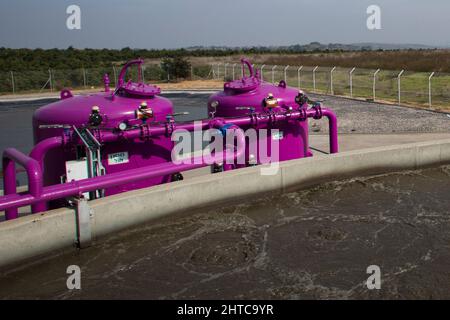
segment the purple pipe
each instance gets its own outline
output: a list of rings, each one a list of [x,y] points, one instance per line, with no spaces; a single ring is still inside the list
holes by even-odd
[[[339,152],[338,141],[338,133],[337,118],[335,114],[330,110],[326,109],[322,109],[322,115],[328,118],[329,124],[329,135],[330,153],[332,154],[337,153]]]
[[[137,60],[133,60],[126,63],[122,69],[118,77],[119,80],[116,86],[116,90],[121,87],[124,83],[124,80],[123,80],[126,74],[128,67],[129,67],[136,64],[140,66],[141,65],[144,63],[144,60],[140,59],[135,59]],[[140,82],[142,78],[141,69],[139,66],[139,80]]]
[[[120,132],[102,131],[101,128],[92,133],[96,136],[98,141],[102,143],[109,142],[113,142],[121,139],[130,140],[141,138],[149,138],[154,136],[158,136],[167,134],[168,132],[167,126],[157,126],[152,127],[149,125],[139,128]],[[177,125],[174,122],[172,131],[180,129],[190,131],[201,128],[203,130],[211,127],[211,120],[202,120],[201,126],[195,126],[194,123],[182,124]]]
[[[223,119],[221,118],[202,120],[201,126],[202,130],[213,126],[214,123],[220,119],[225,124],[233,124],[239,127],[250,125],[260,125],[269,123],[269,122],[289,120],[306,120],[304,112],[295,111],[290,113],[269,114],[244,117],[229,119]],[[119,133],[115,133],[110,131],[101,131],[101,129],[95,133],[100,142],[112,142],[122,138],[131,140],[138,138],[148,138],[152,136],[156,136],[166,134],[167,130],[166,126],[156,127],[151,127],[149,126],[144,129],[140,128]],[[315,109],[311,109],[306,112],[306,117],[313,118],[319,118],[323,116],[327,117],[329,121],[330,149],[330,153],[338,153],[337,122],[337,118],[331,110],[325,109],[321,109],[319,113]],[[192,123],[178,125],[174,124],[173,130],[180,129],[191,131],[195,130],[195,124]]]
[[[154,177],[161,176],[206,166],[203,159],[194,160],[193,164],[176,165],[168,163],[135,169],[99,177],[46,187],[43,189],[42,173],[43,169],[43,161],[47,152],[52,149],[63,146],[66,142],[63,137],[52,137],[42,141],[35,146],[29,157],[14,149],[6,149],[3,158],[5,196],[0,199],[0,210],[6,210],[7,219],[17,218],[17,208],[32,204],[32,213],[45,211],[47,201],[81,194],[85,192],[97,190]],[[338,153],[337,124],[337,119],[333,112],[327,109],[316,108],[305,111],[296,111],[291,113],[258,115],[231,119],[224,119],[220,118],[203,120],[200,126],[203,130],[207,128],[220,127],[226,124],[234,124],[233,128],[249,125],[260,125],[275,121],[296,120],[303,121],[310,117],[318,119],[325,115],[329,121],[330,153]],[[123,139],[147,138],[170,133],[167,126],[153,127],[148,126],[142,128],[116,133],[98,130],[94,132],[101,142],[111,142]],[[29,194],[16,194],[16,179],[15,166],[13,160],[24,166],[27,172],[29,181]],[[191,131],[197,128],[195,123],[173,125],[172,130],[181,129]],[[246,150],[240,150],[239,154],[235,154],[235,159]],[[243,143],[238,145],[245,145],[245,136]],[[241,136],[243,131],[238,130]],[[225,154],[221,155],[226,158]]]
[[[35,145],[29,156],[35,160],[38,161],[41,166],[41,170],[43,171],[44,170],[43,165],[43,161],[48,151],[55,148],[63,146],[64,142],[63,138],[61,137],[51,137],[41,141],[41,142]]]
[[[4,174],[3,180],[4,184],[4,194],[6,195],[16,194],[17,191],[16,186],[16,181],[15,162],[16,162],[25,168],[28,177],[29,193],[31,195],[35,198],[39,198],[42,194],[43,184],[42,172],[40,164],[36,160],[29,157],[14,148],[9,148],[4,151],[2,159]],[[5,210],[5,216],[7,220],[18,218],[18,209],[17,208],[9,208]],[[37,203],[32,205],[32,212],[46,211],[46,207],[45,203]]]
[[[44,160],[47,152],[53,149],[60,147],[64,145],[64,139],[61,137],[51,137],[41,141],[35,145],[29,156],[38,162],[42,173],[45,171],[44,165]],[[32,213],[37,213],[45,211],[48,209],[47,202],[42,203],[38,204],[32,208]]]
[[[219,122],[223,124],[231,123],[240,126],[244,126],[252,124],[256,125],[260,125],[275,121],[282,121],[287,119],[294,120],[305,120],[306,117],[320,117],[323,115],[329,119],[330,135],[330,153],[338,153],[337,132],[337,119],[333,112],[327,109],[321,109],[319,115],[316,110],[310,109],[306,113],[297,111],[289,113],[260,115],[230,119],[224,119],[218,118],[211,120],[209,119],[201,121],[201,130],[220,124]],[[147,127],[115,133],[110,131],[103,131],[100,129],[94,132],[100,142],[111,142],[123,139],[132,140],[138,138],[147,138],[166,134],[168,131],[166,126],[153,127],[147,126]],[[37,145],[30,155],[35,159],[41,162],[47,151],[54,147],[58,147],[64,143],[62,137],[55,137],[44,140]],[[182,129],[192,131],[196,128],[194,123],[188,123],[186,124],[174,124],[173,129]]]
[[[69,182],[69,183],[44,187],[40,194],[10,194],[3,197],[0,203],[0,211],[10,208],[15,208],[37,203],[49,201],[72,196],[79,196],[86,192],[112,187],[128,183],[147,179],[155,177],[169,175],[177,172],[181,172],[203,167],[208,165],[202,157],[191,158],[191,163],[185,164],[180,164],[166,163],[145,167],[130,170],[92,178]],[[237,159],[245,153],[245,133],[241,130],[235,130],[239,148],[235,152],[231,153],[226,149],[217,156],[222,157],[227,162]],[[37,164],[36,168],[41,169]]]

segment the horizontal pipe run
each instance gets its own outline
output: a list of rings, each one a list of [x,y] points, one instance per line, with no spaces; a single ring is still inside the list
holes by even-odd
[[[266,123],[288,120],[305,120],[305,113],[301,111],[292,111],[294,112],[251,115],[246,117],[234,118],[231,119],[221,118],[200,120],[192,123],[178,124],[174,123],[173,130],[182,130],[193,131],[197,129],[201,129],[203,130],[212,127],[216,120],[220,120],[227,124],[233,124],[239,126],[245,126],[255,124],[268,124]],[[99,141],[104,143],[107,142],[117,141],[119,139],[126,139],[147,138],[167,134],[167,126],[153,127],[148,126],[144,128],[140,128],[119,132],[104,131],[100,128],[98,128],[96,134]],[[336,126],[337,120],[333,112],[327,109],[322,109],[322,114],[328,117],[333,122],[333,126]],[[309,118],[317,115],[316,110],[311,109],[305,112]],[[336,132],[336,141],[337,139],[337,130]]]
[[[75,180],[68,183],[44,187],[40,195],[28,194],[13,194],[7,195],[1,198],[0,207],[0,211],[13,207],[20,207],[41,202],[47,202],[53,200],[74,196],[79,196],[86,192],[94,191],[99,189],[103,189],[138,181],[149,179],[155,177],[169,175],[174,173],[196,169],[209,165],[202,157],[191,158],[191,163],[180,164],[166,163],[144,167],[92,178],[75,181]],[[234,159],[239,159],[245,152],[245,136],[242,130],[235,128],[235,132],[238,142],[238,149],[231,154],[227,149],[215,156],[222,159],[226,162],[234,161]]]
[[[33,204],[33,213],[45,210],[47,201],[73,196],[78,196],[86,192],[107,188],[154,177],[167,175],[178,172],[191,170],[205,166],[205,159],[195,159],[194,164],[187,164],[177,165],[170,163],[134,169],[99,177],[46,187],[42,191],[43,185],[42,171],[44,156],[50,149],[62,146],[66,143],[64,137],[53,137],[42,141],[36,145],[29,157],[13,149],[11,157],[26,168],[29,179],[29,194],[16,194],[14,163],[10,164],[8,154],[4,155],[5,181],[5,196],[0,199],[0,210],[7,210],[7,217],[17,217],[17,207]],[[305,120],[310,117],[318,119],[325,115],[329,120],[330,153],[338,153],[337,128],[337,119],[333,112],[327,109],[313,108],[306,111],[302,110],[280,114],[274,113],[230,119],[224,119],[220,118],[203,120],[197,122],[173,125],[173,130],[182,129],[190,131],[201,129],[221,127],[226,124],[234,124],[232,128],[237,129],[241,126],[263,124],[280,121],[291,120]],[[166,134],[168,133],[168,126],[138,128],[118,133],[98,129],[96,133],[101,142],[113,142],[123,138],[128,139],[142,138]],[[238,146],[245,146],[245,136],[243,142]],[[241,130],[234,130],[242,134]]]

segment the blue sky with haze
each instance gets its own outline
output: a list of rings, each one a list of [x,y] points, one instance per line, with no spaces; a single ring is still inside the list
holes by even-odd
[[[437,46],[450,46],[450,0],[442,0],[251,0],[90,0],[0,0],[0,47],[50,48],[54,47],[65,48],[71,45],[80,48],[120,48],[128,46],[134,48],[175,48],[201,45],[235,46],[304,44],[314,41],[325,43],[346,43],[369,42],[394,43],[416,43]],[[382,12],[382,30],[370,31],[366,28],[366,8],[372,4],[380,5]],[[66,25],[66,7],[72,4],[80,5],[82,12],[82,30],[67,30]]]

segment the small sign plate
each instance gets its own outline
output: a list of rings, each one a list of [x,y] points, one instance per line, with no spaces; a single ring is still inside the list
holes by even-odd
[[[129,162],[129,157],[128,152],[118,152],[120,153],[116,153],[108,154],[108,165],[115,165],[127,163]]]

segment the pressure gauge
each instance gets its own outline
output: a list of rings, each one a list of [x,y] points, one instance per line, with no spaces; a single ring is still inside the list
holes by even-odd
[[[127,124],[123,122],[119,124],[119,128],[122,132],[123,131],[127,129]]]

